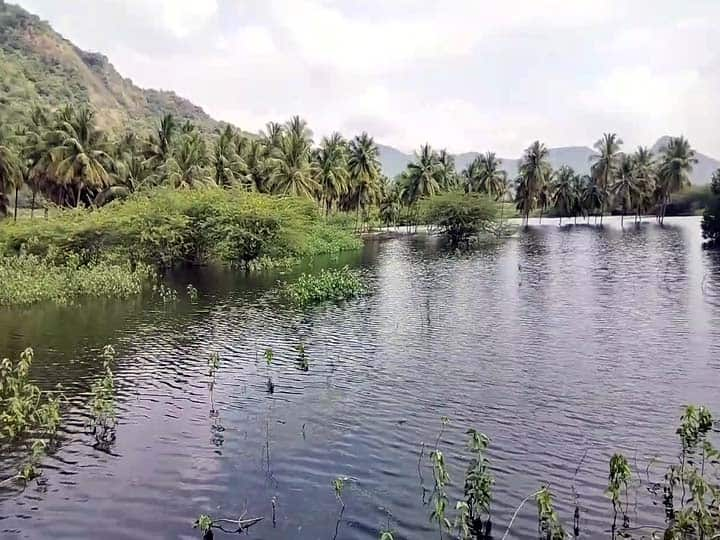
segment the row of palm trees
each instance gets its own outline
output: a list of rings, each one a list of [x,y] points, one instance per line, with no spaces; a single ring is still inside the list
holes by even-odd
[[[26,184],[32,192],[32,208],[38,193],[59,206],[73,206],[100,204],[130,192],[160,185],[188,188],[213,185],[224,187],[237,186],[253,191],[314,198],[328,214],[332,210],[356,211],[359,216],[380,200],[384,181],[381,170],[378,147],[366,132],[348,141],[335,132],[315,146],[306,122],[297,116],[284,124],[270,123],[259,136],[250,136],[227,126],[212,137],[203,134],[190,123],[179,124],[171,115],[164,116],[157,131],[144,138],[129,130],[114,142],[98,127],[92,109],[67,106],[53,114],[36,107],[26,126],[0,137],[0,214],[8,212],[8,194]]]
[[[532,210],[540,210],[540,215],[552,205],[562,221],[562,217],[599,216],[601,225],[605,211],[616,209],[621,211],[621,224],[624,225],[624,214],[633,213],[637,222],[643,215],[655,210],[659,223],[663,223],[667,206],[672,195],[690,184],[689,176],[696,160],[695,152],[684,137],[670,138],[657,157],[647,147],[638,147],[634,154],[621,151],[622,141],[615,133],[607,133],[593,145],[597,153],[593,155],[590,175],[580,175],[565,165],[554,172],[548,160],[549,151],[545,145],[536,140],[525,152],[519,167],[519,174],[515,184],[515,199],[517,208],[526,223]]]
[[[67,106],[53,113],[36,108],[25,125],[11,134],[0,129],[0,215],[8,212],[8,194],[26,184],[32,192],[32,209],[38,193],[60,206],[96,205],[137,190],[160,185],[188,188],[211,185],[223,187],[240,186],[250,191],[313,198],[325,212],[355,211],[359,221],[373,205],[379,205],[380,216],[386,224],[397,223],[404,209],[408,220],[417,221],[417,202],[442,191],[455,190],[482,193],[501,203],[513,197],[518,211],[527,224],[530,214],[539,210],[541,217],[550,207],[561,218],[595,215],[602,222],[605,212],[619,208],[623,215],[632,211],[636,219],[654,209],[662,223],[671,194],[686,186],[696,155],[684,137],[671,138],[658,157],[642,146],[630,155],[621,151],[622,141],[613,133],[604,134],[595,146],[590,175],[581,176],[567,166],[552,170],[547,147],[537,140],[526,149],[520,163],[517,177],[512,188],[499,158],[492,152],[479,155],[458,174],[453,157],[445,150],[436,151],[428,145],[422,146],[400,176],[391,183],[382,175],[378,147],[365,132],[349,141],[337,133],[324,137],[316,147],[306,122],[296,115],[284,124],[270,122],[259,136],[250,136],[227,126],[212,137],[202,133],[188,121],[180,125],[170,114],[163,117],[156,132],[144,137],[130,130],[113,142],[97,125],[93,111],[87,108]]]

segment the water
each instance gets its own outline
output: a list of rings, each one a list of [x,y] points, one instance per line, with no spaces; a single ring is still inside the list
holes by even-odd
[[[364,267],[373,291],[364,299],[297,312],[282,303],[275,287],[278,275],[250,279],[224,272],[207,270],[173,277],[181,298],[170,306],[148,298],[129,302],[92,302],[77,308],[38,307],[22,312],[0,312],[0,351],[13,355],[27,345],[35,346],[37,361],[32,375],[47,389],[62,382],[68,399],[59,451],[45,460],[45,486],[0,491],[0,538],[73,539],[199,538],[190,525],[198,514],[265,516],[265,520],[251,529],[251,538],[332,539],[340,510],[330,483],[337,476],[351,477],[343,496],[347,507],[338,528],[338,539],[372,539],[388,524],[401,539],[437,538],[423,503],[417,462],[421,443],[433,446],[443,414],[451,420],[441,439],[454,483],[450,500],[459,497],[465,462],[465,429],[473,426],[492,437],[490,456],[496,480],[493,516],[495,538],[500,538],[517,504],[542,483],[551,484],[562,520],[570,531],[575,500],[581,509],[581,538],[609,537],[612,510],[605,494],[608,458],[617,450],[625,453],[644,484],[631,490],[630,525],[663,524],[663,506],[647,490],[647,479],[660,482],[663,470],[652,459],[671,460],[677,451],[675,429],[682,403],[705,403],[720,414],[720,254],[701,250],[698,218],[677,218],[661,228],[652,223],[622,231],[614,218],[602,229],[583,227],[560,228],[548,219],[505,243],[462,254],[451,253],[438,240],[421,236],[370,242],[364,251],[314,263]],[[116,441],[108,453],[94,448],[86,427],[88,389],[101,372],[98,352],[108,342],[116,347],[119,422]],[[535,508],[531,500],[519,513],[510,538],[535,538]],[[211,415],[205,364],[212,350],[223,358],[214,395],[218,416]],[[262,352],[269,346],[275,351],[275,395],[265,393],[266,372]],[[305,342],[310,364],[308,372],[297,368],[295,346]],[[16,454],[0,456],[2,475],[7,477],[17,464]],[[181,292],[191,280],[200,291],[200,300],[190,304]],[[421,466],[426,488],[432,481],[426,449]],[[271,498],[277,501],[276,526],[271,523]]]

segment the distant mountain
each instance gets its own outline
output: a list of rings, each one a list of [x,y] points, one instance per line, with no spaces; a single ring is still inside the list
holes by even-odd
[[[584,146],[549,148],[549,160],[554,170],[566,164],[581,174],[590,174],[591,159],[595,153],[594,149]],[[406,165],[414,159],[414,155],[404,153],[392,147],[380,145],[380,156],[384,174],[392,179],[402,172]],[[698,163],[694,166],[691,176],[693,184],[701,185],[709,183],[714,171],[720,168],[720,161],[697,152]],[[520,158],[500,158],[503,168],[511,179],[517,177]],[[479,153],[474,151],[454,155],[457,170],[462,171]],[[668,141],[670,137],[666,136],[660,138],[652,147],[653,153],[659,154]]]
[[[196,105],[170,91],[141,89],[119,74],[106,57],[101,54],[83,51],[54,31],[49,24],[19,7],[0,0],[0,123],[16,123],[23,120],[34,102],[54,109],[69,102],[90,104],[95,110],[100,126],[109,129],[129,127],[145,129],[156,124],[163,114],[170,113],[182,120],[189,120],[206,130],[211,130],[220,125]]]

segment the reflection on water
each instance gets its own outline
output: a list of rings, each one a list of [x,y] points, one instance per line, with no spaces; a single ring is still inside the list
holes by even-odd
[[[612,509],[604,493],[608,459],[615,450],[625,452],[632,466],[643,471],[652,458],[669,459],[676,451],[674,430],[681,404],[698,401],[720,411],[720,256],[700,249],[699,219],[671,219],[663,229],[652,223],[621,229],[613,219],[602,229],[581,226],[560,228],[548,219],[503,244],[453,254],[436,239],[421,236],[370,242],[364,251],[316,262],[312,265],[363,266],[372,278],[370,297],[302,312],[288,308],[278,297],[274,284],[295,274],[248,277],[209,268],[170,277],[181,298],[168,306],[148,298],[129,302],[92,302],[77,308],[38,307],[20,312],[0,312],[0,350],[11,355],[32,344],[38,353],[33,375],[47,388],[61,382],[69,399],[59,452],[48,458],[44,491],[0,492],[0,530],[2,538],[197,538],[190,525],[198,514],[266,516],[250,533],[257,538],[332,538],[339,509],[330,482],[339,475],[351,478],[343,496],[346,504],[337,538],[370,540],[389,524],[401,538],[434,538],[416,466],[421,443],[434,444],[443,414],[452,420],[441,440],[455,485],[450,500],[458,498],[465,465],[465,429],[472,426],[491,435],[491,459],[496,481],[493,517],[495,536],[500,537],[516,505],[543,481],[551,484],[563,522],[571,529],[575,498],[580,506],[580,534],[586,538],[608,535]],[[87,428],[86,395],[103,368],[97,356],[105,343],[115,346],[119,417],[117,439],[108,453],[95,450]],[[631,498],[631,524],[662,523],[662,507],[641,487]],[[527,504],[513,527],[513,538],[535,537],[534,506]],[[216,412],[212,412],[207,379],[207,357],[217,351],[222,359],[213,394]],[[262,351],[273,347],[273,395],[266,392],[267,373]],[[200,299],[193,304],[182,294],[189,281],[199,289]],[[297,369],[298,344],[305,344],[309,369]],[[15,467],[16,456],[0,456],[0,471]],[[649,468],[651,479],[661,476],[660,465]],[[270,518],[276,500],[276,527]]]

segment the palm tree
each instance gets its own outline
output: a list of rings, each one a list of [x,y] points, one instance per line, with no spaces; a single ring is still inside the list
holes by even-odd
[[[693,165],[697,162],[694,151],[687,140],[683,136],[670,138],[668,142],[667,146],[663,149],[658,173],[662,199],[661,200],[662,208],[661,212],[660,223],[663,224],[665,215],[666,208],[672,194],[679,191],[690,184],[689,174],[692,172]]]
[[[624,216],[629,208],[632,206],[632,201],[636,200],[639,189],[634,174],[635,166],[631,157],[623,154],[620,159],[617,171],[617,178],[611,187],[610,190],[614,197],[621,202],[622,211],[621,218],[621,227],[624,227]]]
[[[227,125],[225,129],[221,134],[215,146],[212,163],[215,170],[215,182],[218,186],[225,187],[229,187],[239,181],[244,181],[246,177],[245,173],[247,169],[246,165],[240,156],[236,153],[235,138],[235,134],[231,126]]]
[[[633,165],[633,173],[638,189],[632,202],[635,210],[635,221],[640,220],[642,213],[648,211],[652,202],[656,181],[656,166],[652,152],[646,147],[639,146],[632,157]]]
[[[440,191],[441,187],[443,169],[437,155],[428,144],[424,144],[416,155],[416,160],[408,164],[406,169],[407,189],[408,202],[412,205],[419,200],[425,197],[431,196]]]
[[[372,137],[364,132],[350,141],[348,159],[348,169],[351,185],[348,195],[349,202],[355,207],[359,221],[361,209],[365,213],[366,207],[378,199],[380,188],[381,165],[379,159],[379,150]]]
[[[478,155],[470,162],[462,172],[461,176],[466,192],[478,191],[479,184],[480,180],[481,166],[480,156]]]
[[[453,188],[457,185],[457,173],[455,163],[455,159],[452,155],[448,153],[446,149],[441,149],[437,155],[438,165],[439,171],[438,182],[441,190],[447,191]]]
[[[526,149],[520,163],[519,170],[519,176],[516,182],[516,205],[518,209],[524,217],[524,221],[526,226],[528,225],[530,212],[536,207],[539,198],[542,198],[541,194],[551,175],[551,167],[548,161],[548,148],[537,140],[531,146]]]
[[[36,204],[37,193],[48,180],[50,174],[51,157],[46,136],[49,124],[49,118],[47,112],[37,105],[30,114],[30,120],[25,133],[22,150],[22,156],[24,161],[25,177],[24,181],[30,188],[32,192],[31,209],[31,218],[33,218]]]
[[[10,145],[10,140],[9,136],[0,131],[0,216],[6,216],[8,211],[8,194],[12,189],[16,189],[16,202],[17,200],[17,189],[22,180],[22,164],[18,155]]]
[[[606,192],[600,186],[596,179],[588,176],[585,183],[582,194],[582,205],[585,209],[589,221],[590,214],[604,207],[606,199]],[[597,223],[597,216],[596,214],[595,222]]]
[[[607,199],[607,194],[614,181],[620,158],[620,147],[624,142],[614,133],[605,133],[602,138],[595,143],[594,147],[599,153],[591,157],[593,164],[591,169],[596,185],[596,189],[602,190],[602,201],[600,209],[600,218],[601,226],[605,207],[605,203]]]
[[[478,190],[482,193],[486,193],[496,200],[502,195],[504,186],[506,185],[507,173],[501,169],[502,165],[499,159],[495,156],[495,152],[488,152],[479,157],[479,165],[478,172],[479,176],[478,180]]]
[[[156,169],[162,166],[170,156],[172,149],[172,145],[177,127],[174,117],[170,114],[167,114],[162,117],[159,128],[155,135],[151,135],[148,140],[145,152],[145,156],[148,161],[148,166],[152,169]]]
[[[314,174],[320,190],[320,202],[328,215],[334,204],[338,203],[341,198],[349,189],[349,175],[347,165],[347,144],[345,140],[339,133],[335,132],[328,137],[323,138],[320,146],[315,153],[315,158],[313,162]]]
[[[248,186],[251,191],[266,192],[270,192],[270,164],[268,156],[268,148],[265,142],[260,139],[250,139],[246,140],[244,137],[235,142],[237,151],[246,165]]]
[[[95,127],[94,112],[86,107],[82,107],[69,118],[65,112],[61,113],[61,119],[57,127],[52,134],[52,146],[50,150],[54,173],[61,185],[71,188],[74,197],[75,207],[80,206],[83,190],[94,192],[109,187],[111,178],[109,171],[112,167],[112,159],[105,150],[107,145],[104,133]]]
[[[197,131],[191,131],[183,135],[174,151],[163,167],[166,180],[175,188],[189,189],[204,184],[212,183],[212,177],[207,167],[209,163],[205,142]]]
[[[389,185],[386,178],[382,185],[382,195],[379,207],[379,211],[380,217],[386,226],[396,225],[401,212],[401,202],[402,188],[398,182]]]
[[[270,185],[273,192],[286,195],[301,196],[309,198],[314,198],[318,185],[313,175],[311,164],[311,142],[304,122],[295,116],[288,124],[288,129],[282,132],[277,146],[272,148],[269,162],[271,171],[270,176]]]
[[[576,175],[573,169],[568,166],[562,166],[554,176],[554,182],[552,186],[552,197],[553,205],[557,208],[560,213],[560,219],[559,223],[562,227],[562,220],[563,216],[570,216],[576,204],[577,193],[576,188]]]

